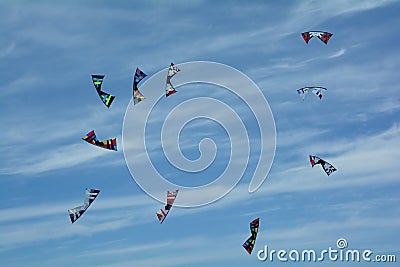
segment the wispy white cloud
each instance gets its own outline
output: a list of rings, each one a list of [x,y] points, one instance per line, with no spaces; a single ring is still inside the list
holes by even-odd
[[[166,241],[155,242],[149,243],[145,241],[139,244],[127,245],[124,243],[121,247],[113,249],[108,249],[104,252],[104,246],[99,244],[97,248],[95,247],[79,256],[83,258],[90,256],[104,257],[105,256],[107,257],[111,255],[114,256],[126,254],[134,254],[138,255],[146,251],[154,251],[154,249],[162,249],[166,251],[171,250],[184,249],[189,247],[196,248],[200,248],[205,247],[206,244],[210,242],[207,238],[197,234],[188,237]]]
[[[37,154],[31,157],[27,158],[26,155],[21,154],[17,157],[15,157],[11,160],[9,160],[7,166],[0,169],[0,173],[3,175],[20,174],[39,174],[45,172],[72,167],[88,163],[98,159],[111,157],[111,153],[99,148],[82,146],[81,144],[75,144],[71,145],[67,145],[56,148],[52,148]],[[110,151],[115,154],[119,152]]]
[[[61,214],[66,215],[66,210],[70,208],[75,204],[79,204],[79,201],[71,201],[60,203],[54,203],[40,204],[15,208],[4,209],[0,210],[0,223],[4,223],[9,221],[14,222],[21,221],[25,221],[37,218],[43,218],[43,217],[60,215]],[[148,206],[155,203],[144,194],[141,196],[117,197],[112,198],[106,197],[102,197],[101,201],[96,201],[96,210],[111,210],[127,208],[131,209],[137,207],[144,206]]]
[[[97,220],[95,224],[86,225],[82,224],[73,226],[68,226],[68,214],[66,213],[65,219],[55,218],[57,219],[52,219],[46,218],[46,220],[34,221],[4,225],[2,227],[2,238],[0,242],[0,250],[4,251],[13,249],[19,247],[47,241],[76,236],[86,236],[105,231],[112,231],[132,225],[132,218],[116,218],[108,217],[103,220]],[[31,229],[28,231],[25,229]]]
[[[148,223],[156,220],[155,216],[143,216],[143,214],[149,214],[153,215],[158,208],[157,204],[145,195],[144,196],[105,198],[97,199],[77,223],[73,224],[70,223],[67,210],[79,205],[81,199],[62,203],[57,203],[41,204],[17,208],[13,208],[0,210],[2,228],[0,246],[0,250],[8,250],[37,243],[45,242],[51,240],[57,240],[79,236],[88,236],[102,232],[106,232]],[[28,234],[26,229],[30,229]]]
[[[389,231],[397,229],[400,218],[396,217],[387,220],[382,218],[343,218],[339,221],[333,221],[321,220],[312,222],[293,228],[280,229],[277,231],[273,231],[278,229],[272,229],[272,231],[268,231],[260,232],[258,238],[258,242],[265,242],[267,246],[269,244],[273,247],[285,247],[305,249],[311,246],[315,247],[316,249],[324,243],[330,245],[335,244],[337,239],[344,236],[339,236],[344,234],[353,248],[355,244],[366,246],[367,243],[369,248],[379,248],[379,244],[374,243],[370,238],[365,236],[365,229],[383,230],[385,229]]]
[[[168,241],[164,242],[147,244],[143,244],[126,247],[124,247],[116,249],[112,249],[104,250],[101,248],[98,250],[92,250],[80,255],[80,257],[97,256],[113,256],[121,254],[129,254],[141,252],[149,250],[162,249],[171,246],[179,246],[180,243],[176,244],[173,244],[175,243],[171,241]]]
[[[344,151],[329,159],[340,169],[332,177],[336,176],[334,180],[329,179],[319,182],[321,175],[325,175],[322,170],[308,167],[293,167],[273,173],[271,178],[267,179],[260,191],[251,195],[252,199],[258,199],[264,196],[272,197],[278,194],[288,192],[300,192],[346,188],[354,186],[360,187],[372,184],[380,184],[385,181],[391,183],[397,181],[397,176],[393,174],[394,160],[400,156],[393,145],[399,137],[399,128],[395,126],[385,132],[359,139],[349,149],[345,142],[338,146]],[[49,205],[45,210],[42,206],[34,206],[26,208],[3,210],[0,215],[3,223],[12,223],[13,226],[4,226],[6,235],[3,235],[3,247],[12,247],[26,243],[37,242],[52,239],[58,239],[74,235],[103,232],[123,228],[137,224],[147,223],[148,219],[138,220],[136,216],[132,215],[127,218],[120,218],[126,207],[138,214],[151,213],[155,210],[157,205],[150,205],[145,196],[137,198],[117,198],[97,203],[96,210],[90,211],[91,213],[104,212],[108,214],[107,218],[92,224],[94,219],[86,218],[87,225],[81,224],[70,230],[63,229],[67,219],[63,222],[59,219],[51,220],[47,222],[30,222],[37,216],[58,216],[64,204]],[[355,214],[347,214],[348,221],[339,225],[323,221],[313,223],[295,230],[280,231],[279,238],[272,233],[268,235],[268,240],[289,240],[297,239],[301,242],[311,230],[317,233],[316,229],[320,229],[321,233],[329,229],[334,230],[345,227],[367,227],[377,223],[376,220],[371,221],[351,217]],[[174,216],[187,216],[192,213],[204,212],[212,210],[235,206],[249,198],[245,185],[241,184],[228,196],[210,206],[197,209],[178,209],[174,212]],[[396,227],[397,223],[395,218],[378,223],[387,227]],[[366,162],[372,163],[377,157],[386,159],[369,166],[368,170],[364,168]],[[340,206],[332,206],[333,209],[344,211],[348,208],[347,204]],[[33,229],[28,235],[23,233],[28,225]],[[300,179],[297,174],[299,170],[303,171]],[[358,202],[353,205],[366,204]],[[303,164],[307,164],[307,160],[304,160]],[[137,250],[132,247],[132,252]],[[260,240],[264,239],[260,234]],[[370,151],[375,151],[371,155]],[[130,219],[135,216],[135,220]]]
[[[336,188],[356,186],[358,187],[378,183],[384,182],[392,183],[396,182],[396,173],[394,169],[396,159],[400,156],[400,152],[394,144],[400,143],[399,127],[395,125],[391,128],[383,132],[376,135],[360,137],[355,140],[346,139],[331,141],[327,140],[315,141],[312,147],[312,151],[317,151],[319,156],[330,155],[324,158],[336,167],[338,171],[329,177],[337,176],[335,180],[329,179],[326,181],[318,181],[318,177],[324,174],[322,169],[315,168],[311,169],[308,162],[307,154],[304,155],[304,160],[291,166],[283,165],[277,173],[270,173],[271,177],[262,188],[262,191],[269,194],[275,194],[285,192],[289,192],[330,189]],[[297,148],[300,151],[308,151],[312,154],[309,147]],[[375,159],[384,159],[382,162]],[[299,179],[299,173],[301,173],[301,179]]]
[[[255,251],[267,245],[271,248],[312,249],[326,248],[334,245],[338,238],[345,237],[351,247],[355,248],[362,245],[371,249],[382,249],[373,235],[371,238],[365,236],[365,229],[385,230],[389,233],[397,228],[400,219],[397,215],[390,218],[382,218],[374,216],[369,216],[369,207],[389,205],[397,199],[372,199],[366,208],[362,202],[349,202],[338,205],[326,205],[324,211],[333,213],[341,212],[335,218],[341,218],[337,220],[330,220],[312,219],[307,222],[299,223],[295,221],[290,225],[276,224],[265,226],[266,220],[262,220],[262,227],[259,232],[256,244]],[[132,255],[131,259],[121,260],[111,263],[104,263],[104,266],[130,266],[136,264],[143,266],[165,266],[165,260],[162,256],[158,257],[145,258],[141,257],[141,253],[150,252],[156,249],[161,249],[167,253],[172,250],[185,250],[189,251],[177,261],[186,264],[205,263],[210,261],[214,262],[221,258],[216,255],[202,260],[194,255],[213,255],[214,248],[208,245],[212,243],[218,247],[218,254],[223,253],[225,261],[244,260],[238,253],[242,249],[240,245],[248,236],[248,231],[243,229],[222,238],[218,235],[211,237],[198,235],[188,238],[176,238],[168,242],[143,243],[139,245],[125,245],[116,249],[107,249],[101,244],[81,255],[83,257],[96,255],[100,260],[106,259],[110,256]],[[364,212],[356,216],[350,212],[361,208]],[[391,246],[385,249],[393,249]],[[175,260],[172,264],[178,264]]]
[[[329,18],[340,15],[345,14],[351,14],[356,13],[387,6],[391,4],[396,2],[396,0],[392,0],[376,1],[372,0],[362,1],[355,1],[357,0],[350,1],[342,0],[328,3],[316,1],[308,0],[310,1],[303,1],[299,3],[296,12],[300,14],[316,14],[311,18],[315,19],[316,15],[321,18]]]
[[[371,110],[370,112],[377,114],[388,113],[394,112],[399,110],[400,108],[400,99],[392,98],[388,99],[383,100],[385,101],[377,101],[377,102]]]
[[[343,49],[343,48],[341,49],[335,53],[329,56],[328,58],[336,58],[341,56],[345,54],[346,50],[347,49]]]
[[[45,124],[41,123],[43,119],[42,115],[42,111],[36,111],[26,115],[18,113],[13,114],[5,119],[5,124],[9,126],[1,133],[1,144],[7,156],[0,167],[0,171],[3,175],[16,174],[38,174],[50,171],[86,164],[100,158],[107,158],[106,164],[123,164],[121,134],[114,130],[120,128],[117,118],[122,116],[124,109],[119,106],[109,111],[106,115],[100,112],[96,112],[96,108],[89,106],[77,112],[71,110],[70,117],[64,120],[59,120],[58,116],[47,118]],[[100,140],[112,138],[116,137],[119,151],[110,151],[90,145],[81,139],[85,134],[94,129]],[[117,156],[121,159],[117,162],[114,160]],[[16,120],[20,122],[17,124],[12,122]],[[82,117],[82,113],[88,115]]]
[[[0,55],[0,58],[5,57],[11,54],[14,50],[16,46],[17,45],[13,42],[7,45],[9,46],[5,47],[7,48],[1,49]]]
[[[43,83],[43,79],[33,74],[28,72],[29,73],[24,73],[24,75],[16,77],[14,80],[12,80],[6,84],[3,85],[4,91],[3,89],[4,96],[10,97],[13,94],[22,92],[26,90],[30,90],[35,86],[39,87]],[[13,50],[10,50],[10,54],[11,52]]]
[[[174,256],[173,260],[166,260],[164,256],[156,256],[151,258],[134,260],[119,262],[115,264],[111,263],[97,265],[99,266],[113,266],[126,267],[134,265],[137,265],[145,267],[170,266],[184,265],[197,264],[201,263],[206,264],[212,262],[221,258],[222,251],[215,252],[217,251],[210,251],[206,253],[207,257],[198,253],[185,253],[184,255],[180,254],[179,256]]]
[[[327,129],[314,129],[304,128],[302,129],[296,129],[295,134],[294,134],[292,130],[282,130],[277,137],[278,145],[280,147],[286,147],[301,146],[301,144],[305,143],[308,141],[318,139],[318,137],[329,132]]]

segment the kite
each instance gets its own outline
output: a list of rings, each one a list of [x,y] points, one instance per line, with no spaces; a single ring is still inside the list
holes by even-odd
[[[133,87],[133,97],[134,105],[138,104],[141,101],[145,99],[145,98],[140,92],[137,87],[139,82],[147,76],[147,75],[138,68],[137,68],[134,76]]]
[[[115,96],[112,95],[102,91],[101,90],[102,82],[103,84],[104,75],[92,75],[92,80],[98,94],[105,105],[109,108],[115,97]]]
[[[312,92],[321,99],[322,99],[322,90],[327,90],[327,88],[323,87],[304,87],[302,88],[297,90],[298,94],[301,95],[303,102],[305,97],[305,96],[307,92],[311,91]]]
[[[175,200],[179,190],[177,188],[177,190],[170,192],[169,190],[167,193],[167,203],[165,207],[166,213],[161,207],[160,211],[159,211],[156,213],[159,220],[161,224],[162,224],[169,212],[170,211],[173,204]]]
[[[255,218],[250,224],[251,236],[245,241],[243,245],[242,245],[249,254],[251,254],[255,243],[258,231],[259,225],[259,218]]]
[[[165,88],[166,93],[166,97],[167,97],[177,92],[171,83],[171,79],[174,75],[180,71],[180,69],[176,67],[172,62],[169,68],[167,77],[166,82],[166,90]]]
[[[328,32],[318,31],[308,31],[310,32],[305,32],[301,33],[302,36],[305,42],[308,44],[309,40],[315,36],[317,37],[323,42],[324,42],[327,46],[328,42],[333,34]]]
[[[106,149],[113,150],[117,151],[117,147],[116,138],[100,141],[98,140],[94,131],[93,129],[92,131],[85,135],[82,139],[93,145],[101,147]]]
[[[85,194],[84,204],[80,206],[68,210],[70,217],[72,223],[74,223],[87,209],[96,198],[98,195],[100,191],[101,190],[93,189],[86,189]]]
[[[322,159],[316,156],[311,156],[311,155],[309,156],[310,160],[311,166],[314,167],[314,165],[321,164],[322,167],[328,176],[332,173],[337,170],[336,168],[329,163]]]

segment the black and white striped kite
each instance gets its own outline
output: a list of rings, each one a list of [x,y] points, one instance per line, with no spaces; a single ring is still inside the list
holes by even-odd
[[[100,191],[101,190],[93,189],[86,189],[85,194],[84,204],[80,206],[68,210],[70,217],[72,223],[74,223],[87,209],[96,198],[98,195]]]

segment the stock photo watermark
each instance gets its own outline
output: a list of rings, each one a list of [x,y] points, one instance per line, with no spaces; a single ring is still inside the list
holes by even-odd
[[[396,255],[392,254],[375,254],[372,250],[368,249],[358,250],[360,249],[349,249],[348,246],[347,240],[343,238],[339,238],[336,243],[336,247],[330,247],[321,250],[307,249],[300,250],[296,249],[287,250],[279,249],[281,250],[270,249],[266,244],[263,249],[258,251],[257,256],[258,260],[264,262],[266,261],[273,262],[328,262],[326,261],[335,262],[369,262],[392,263],[396,262]]]
[[[276,145],[276,133],[275,124],[271,109],[262,91],[247,75],[232,67],[220,63],[204,61],[194,61],[174,65],[181,70],[169,81],[177,89],[177,93],[167,98],[164,90],[166,85],[167,69],[161,71],[151,76],[142,83],[140,90],[146,99],[135,105],[129,103],[125,114],[122,132],[122,144],[126,164],[135,182],[151,197],[161,202],[165,201],[165,191],[178,189],[181,193],[173,205],[180,207],[195,207],[209,204],[221,198],[227,194],[238,184],[249,164],[250,152],[253,160],[256,149],[251,150],[252,144],[248,134],[256,131],[260,134],[257,146],[259,153],[254,160],[257,164],[253,173],[249,174],[251,178],[248,188],[249,193],[257,191],[267,177],[274,158]],[[172,166],[185,176],[190,178],[192,173],[200,173],[212,166],[215,161],[218,147],[212,135],[201,140],[197,147],[200,156],[196,159],[190,159],[185,157],[181,149],[180,137],[184,128],[195,120],[207,120],[219,125],[227,134],[230,144],[230,154],[229,161],[226,167],[216,179],[209,183],[198,186],[185,186],[174,183],[164,177],[157,167],[168,165]],[[193,88],[191,85],[200,85],[197,90],[201,91],[201,84],[212,86],[213,90],[211,94],[199,96],[184,100],[155,118],[152,114],[158,105],[177,99]],[[226,103],[225,98],[215,97],[222,92],[235,97],[247,107],[255,121],[256,127],[248,128],[237,108]],[[161,145],[155,161],[149,148],[149,142],[157,142]],[[160,123],[156,130],[148,126],[150,121]],[[156,136],[155,140],[149,141],[149,136]]]

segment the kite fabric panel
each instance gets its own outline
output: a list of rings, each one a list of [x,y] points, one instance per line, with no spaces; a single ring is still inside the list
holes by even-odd
[[[306,93],[310,91],[316,95],[319,99],[323,99],[321,98],[323,97],[322,90],[327,90],[327,88],[323,87],[304,87],[302,88],[297,90],[297,93],[301,96],[303,101],[304,101]]]
[[[167,203],[165,207],[164,207],[166,211],[163,211],[165,210],[161,208],[156,214],[157,214],[157,218],[158,218],[161,224],[162,224],[172,207],[173,204],[177,196],[179,190],[174,190],[176,191],[167,191]]]
[[[166,93],[166,97],[167,97],[177,92],[171,82],[171,78],[177,73],[181,70],[172,63],[171,64],[169,68],[167,77],[166,82],[166,90],[165,88]]]
[[[309,32],[305,32],[301,33],[302,37],[307,44],[308,44],[309,40],[315,37],[319,38],[320,40],[326,44],[328,44],[328,43],[330,39],[333,34],[328,32],[320,31],[307,31]]]
[[[92,131],[85,135],[82,139],[89,143],[99,147],[111,150],[117,151],[117,145],[116,138],[100,141],[98,140],[94,131],[93,129]]]
[[[136,90],[133,90],[133,97],[134,105],[135,105],[144,100],[145,98],[140,92],[137,88]]]
[[[309,155],[310,162],[312,167],[313,167],[318,164],[320,164],[325,172],[328,176],[337,170],[334,166],[322,159],[316,156]]]
[[[138,83],[148,75],[146,74],[138,68],[137,68],[134,75],[133,88],[133,97],[134,105],[138,104],[139,102],[144,100],[145,98],[140,92],[138,89]]]
[[[256,239],[258,233],[259,223],[259,218],[255,218],[250,224],[250,227],[251,235],[243,244],[244,249],[249,253],[247,254],[251,254],[253,250]]]
[[[93,189],[86,189],[85,194],[84,204],[80,206],[68,210],[70,216],[71,222],[72,223],[74,223],[88,208],[96,198],[98,195],[100,191],[101,190]]]
[[[109,108],[115,98],[116,97],[112,95],[105,92],[101,90],[102,82],[103,84],[104,75],[92,75],[92,80],[98,94],[100,98],[107,107]]]

